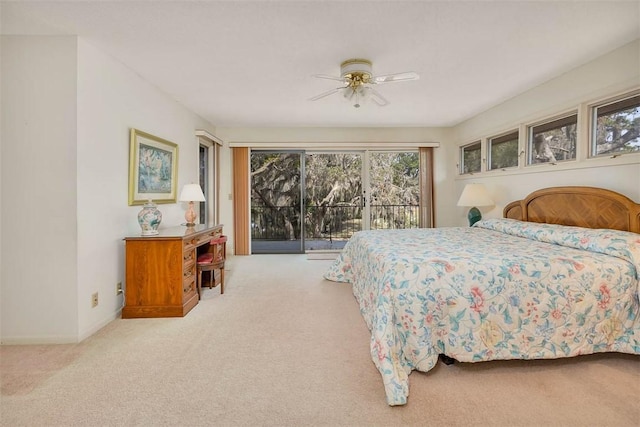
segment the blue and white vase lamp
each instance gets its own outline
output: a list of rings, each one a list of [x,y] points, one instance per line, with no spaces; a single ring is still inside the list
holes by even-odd
[[[138,221],[140,226],[142,230],[140,234],[144,236],[157,235],[158,233],[158,227],[161,222],[162,218],[162,213],[157,209],[156,204],[153,203],[152,200],[148,200],[148,202],[144,204],[143,208],[138,214]]]

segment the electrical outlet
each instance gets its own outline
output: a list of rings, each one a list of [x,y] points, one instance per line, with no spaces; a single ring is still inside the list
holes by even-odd
[[[93,308],[97,306],[98,306],[98,292],[92,294],[91,303],[91,307]]]
[[[118,282],[116,285],[116,295],[119,295],[123,293],[123,291],[122,282]]]

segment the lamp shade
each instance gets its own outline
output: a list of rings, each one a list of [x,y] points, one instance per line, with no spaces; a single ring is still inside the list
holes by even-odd
[[[458,201],[457,206],[469,207],[486,206],[492,206],[494,203],[483,184],[467,184],[464,189]]]
[[[182,189],[179,197],[179,201],[188,201],[186,202],[195,201],[200,202],[205,201],[205,197],[201,188],[199,184],[186,184]]]

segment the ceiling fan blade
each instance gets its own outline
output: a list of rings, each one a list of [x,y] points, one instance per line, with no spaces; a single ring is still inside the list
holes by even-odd
[[[311,76],[313,77],[332,80],[343,82],[346,82],[346,79],[342,77],[339,77],[321,74],[316,74]]]
[[[369,96],[370,94],[370,99],[378,105],[381,106],[385,106],[391,103],[378,92],[372,88],[368,88]]]
[[[404,73],[399,73],[377,76],[373,79],[376,84],[380,84],[384,83],[406,81],[415,80],[419,80],[419,75],[414,72],[402,72]]]
[[[343,87],[337,87],[339,88],[334,88],[328,91],[315,96],[311,98],[308,99],[311,101],[315,101],[320,99],[338,92],[339,91],[345,88]]]

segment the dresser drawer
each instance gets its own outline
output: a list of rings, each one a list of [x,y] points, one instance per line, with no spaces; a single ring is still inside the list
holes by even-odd
[[[183,245],[183,252],[187,252],[192,251],[196,249],[196,245],[191,242],[193,241],[189,240],[184,240]]]
[[[185,279],[188,278],[195,278],[196,272],[196,264],[194,259],[190,259],[192,260],[186,261],[184,262],[183,271],[183,276]]]
[[[194,237],[187,242],[195,247],[203,245],[207,243],[211,240],[221,235],[221,230],[217,229],[216,230],[212,230],[205,233],[200,234]]]
[[[196,285],[195,278],[193,277],[189,278],[185,278],[183,282],[183,298],[186,298],[185,299],[191,294],[196,292]]]
[[[183,262],[186,266],[187,263],[191,263],[195,262],[196,258],[196,251],[194,247],[192,247],[188,249],[185,244],[185,247],[183,251]]]

